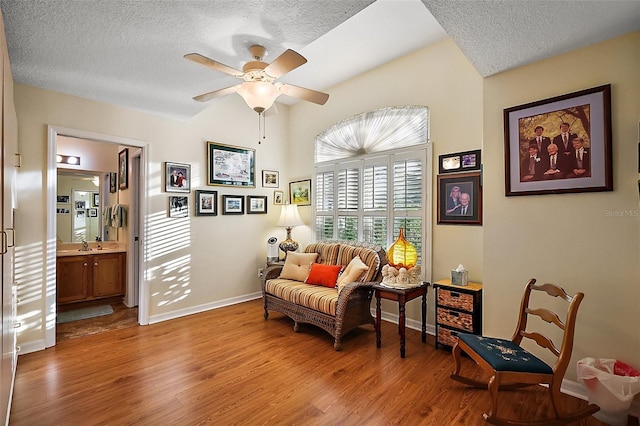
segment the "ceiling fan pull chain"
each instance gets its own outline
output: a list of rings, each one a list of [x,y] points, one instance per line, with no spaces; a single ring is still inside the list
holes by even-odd
[[[261,144],[262,139],[264,139],[264,133],[265,135],[264,126],[264,117],[263,113],[258,113],[259,129],[259,137],[258,144]]]

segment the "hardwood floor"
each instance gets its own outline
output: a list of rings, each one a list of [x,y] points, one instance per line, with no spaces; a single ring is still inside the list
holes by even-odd
[[[10,421],[11,425],[189,425],[220,424],[264,425],[268,424],[307,425],[480,425],[491,400],[487,391],[470,389],[448,378],[454,364],[450,352],[434,349],[433,342],[422,344],[419,331],[407,330],[406,359],[400,359],[397,325],[384,321],[382,325],[382,348],[376,349],[374,328],[367,325],[348,334],[343,341],[343,351],[335,352],[330,334],[309,325],[301,325],[301,333],[293,333],[293,321],[273,311],[268,320],[264,321],[261,299],[148,326],[130,327],[63,341],[53,348],[19,357]],[[551,408],[544,389],[530,388],[507,392],[500,412],[504,415],[532,418],[549,415]],[[567,410],[586,405],[584,401],[566,395],[565,403]],[[588,418],[579,425],[603,425],[597,419]],[[472,361],[465,359],[465,368],[471,368]]]
[[[62,341],[94,334],[102,333],[107,331],[138,326],[138,308],[129,308],[120,301],[116,301],[108,304],[114,309],[112,314],[58,324],[56,326],[56,342],[60,343]],[[71,308],[91,306],[91,305],[72,305]],[[94,303],[93,305],[99,305],[104,303]],[[70,307],[64,307],[68,310]]]

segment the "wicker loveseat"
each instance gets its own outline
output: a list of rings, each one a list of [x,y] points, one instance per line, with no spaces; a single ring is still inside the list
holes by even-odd
[[[335,338],[334,349],[340,351],[342,337],[351,330],[363,324],[375,324],[370,307],[374,284],[381,281],[381,267],[387,263],[384,249],[372,244],[349,241],[326,240],[308,245],[303,253],[318,253],[314,262],[323,265],[342,265],[344,277],[354,275],[346,273],[348,265],[360,262],[362,273],[353,283],[343,279],[339,289],[325,286],[308,284],[301,280],[295,280],[280,277],[284,266],[280,265],[269,266],[265,271],[262,278],[262,288],[264,303],[264,318],[268,319],[269,310],[281,312],[294,320],[294,331],[298,332],[300,323],[312,324],[323,329]]]

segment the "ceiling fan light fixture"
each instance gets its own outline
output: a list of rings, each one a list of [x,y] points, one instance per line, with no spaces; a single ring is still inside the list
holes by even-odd
[[[245,101],[247,105],[259,114],[270,108],[281,93],[277,89],[272,83],[257,81],[252,82],[245,82],[240,85],[237,92]]]

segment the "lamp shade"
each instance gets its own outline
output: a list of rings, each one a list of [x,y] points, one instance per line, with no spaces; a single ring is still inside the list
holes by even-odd
[[[387,251],[387,259],[389,264],[394,267],[399,268],[403,267],[409,269],[416,265],[417,261],[417,252],[413,244],[405,239],[404,234],[404,229],[400,227],[398,239],[391,245]]]
[[[271,107],[275,101],[276,98],[281,94],[273,84],[268,82],[257,81],[245,82],[240,85],[240,87],[237,92],[245,101],[247,105],[259,113],[261,113]]]
[[[286,204],[282,206],[281,213],[278,224],[278,226],[289,227],[299,226],[304,224],[299,214],[297,204]]]

